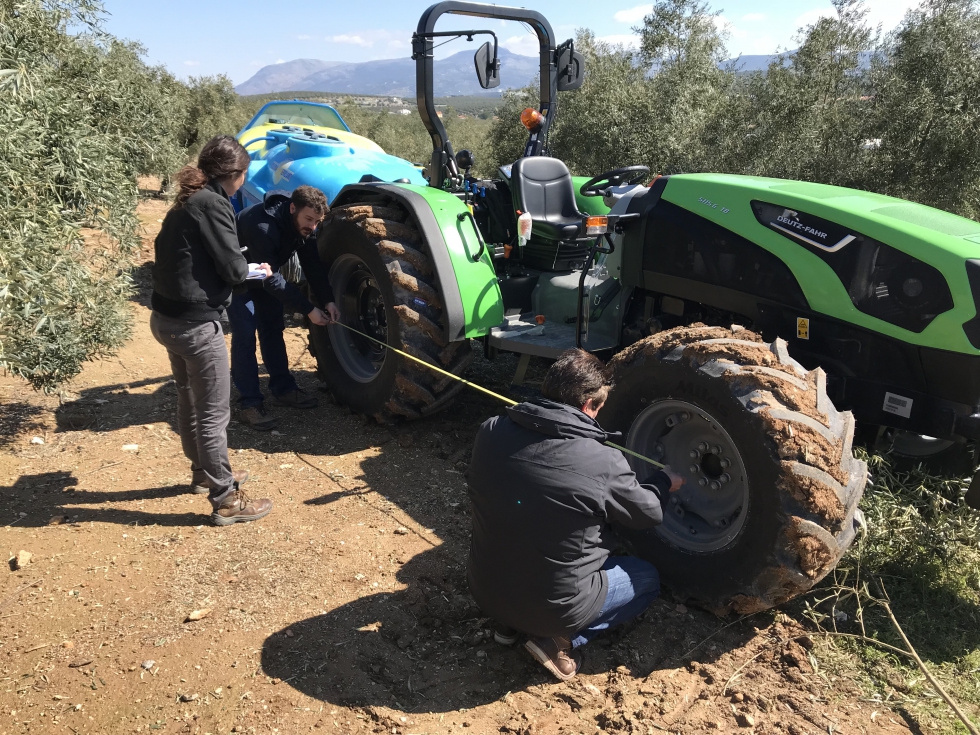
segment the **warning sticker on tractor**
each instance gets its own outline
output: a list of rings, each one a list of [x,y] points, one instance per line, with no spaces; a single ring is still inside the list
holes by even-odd
[[[798,339],[809,340],[809,318],[797,318],[797,335]]]
[[[883,407],[883,411],[910,419],[911,408],[913,403],[912,399],[886,392]]]

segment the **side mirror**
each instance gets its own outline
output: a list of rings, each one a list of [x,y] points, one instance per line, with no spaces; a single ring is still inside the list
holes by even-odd
[[[474,61],[477,75],[480,85],[484,89],[490,89],[499,86],[500,82],[499,74],[500,66],[499,60],[494,53],[492,49],[491,42],[487,41],[475,52]]]
[[[562,51],[558,61],[557,70],[558,77],[557,86],[558,91],[573,91],[580,88],[585,78],[585,61],[583,55],[569,48]]]

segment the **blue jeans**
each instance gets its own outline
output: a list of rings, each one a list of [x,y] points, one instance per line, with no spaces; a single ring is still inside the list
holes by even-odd
[[[240,395],[239,406],[243,409],[263,404],[263,396],[260,388],[256,352],[256,332],[263,360],[270,377],[269,388],[273,395],[280,396],[297,389],[297,384],[289,369],[289,364],[283,333],[285,327],[283,305],[277,298],[259,289],[249,289],[244,293],[234,294],[228,314],[232,332],[231,371],[233,381]]]
[[[636,618],[659,596],[660,588],[659,574],[653,565],[636,557],[625,556],[621,557],[609,557],[603,566],[607,577],[608,585],[607,596],[598,616],[584,629],[578,632],[572,639],[572,648],[577,648],[589,642],[601,632]]]

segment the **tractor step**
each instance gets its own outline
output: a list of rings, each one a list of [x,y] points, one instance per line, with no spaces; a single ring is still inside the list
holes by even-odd
[[[488,339],[489,346],[498,350],[547,358],[556,359],[565,350],[576,347],[576,325],[550,322],[539,325],[535,322],[534,315],[528,314],[508,316],[502,325],[492,329]],[[583,339],[583,348],[591,352],[617,347],[612,341],[594,338],[590,340]]]

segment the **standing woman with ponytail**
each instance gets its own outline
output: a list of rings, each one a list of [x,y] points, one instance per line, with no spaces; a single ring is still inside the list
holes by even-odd
[[[175,177],[180,189],[155,241],[151,326],[153,335],[168,351],[178,395],[177,417],[183,452],[191,463],[193,493],[210,495],[213,524],[221,526],[263,518],[273,506],[269,499],[249,500],[240,487],[248,478],[247,470],[231,471],[227,448],[227,428],[230,418],[230,367],[220,317],[231,301],[232,289],[245,281],[250,269],[239,247],[233,208],[229,200],[243,184],[250,158],[234,137],[223,135],[211,139],[200,152],[197,167],[185,166]],[[267,264],[261,264],[268,278],[272,273]]]

